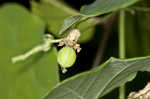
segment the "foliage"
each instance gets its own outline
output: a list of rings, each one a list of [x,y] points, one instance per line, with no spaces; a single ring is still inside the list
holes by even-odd
[[[1,4],[0,13],[0,60],[0,93],[0,99],[69,99],[95,99],[102,98],[109,93],[114,89],[130,81],[131,82],[135,78],[138,71],[150,71],[150,51],[149,39],[150,35],[150,29],[148,24],[150,24],[149,18],[150,16],[149,12],[150,2],[147,0],[120,0],[116,2],[116,0],[97,0],[87,5],[81,7],[80,11],[76,10],[67,4],[65,0],[39,0],[41,1],[32,0],[30,3],[30,9],[26,9],[25,7],[20,4],[14,3],[7,3],[7,1],[3,2],[7,4]],[[110,58],[105,62],[97,67],[85,72],[80,73],[61,82],[59,78],[63,75],[59,72],[57,60],[57,49],[62,49],[51,43],[59,43],[68,37],[69,30],[76,28],[80,30],[81,34],[79,41],[74,44],[78,46],[71,45],[73,51],[73,47],[80,47],[79,43],[87,46],[90,41],[92,46],[96,46],[94,40],[98,42],[97,36],[99,28],[95,28],[101,24],[105,26],[103,32],[109,29],[111,30],[108,32],[115,32],[119,30],[126,34],[119,36],[122,34],[114,34],[119,38],[119,42],[123,41],[120,45],[116,44],[119,50],[122,54],[127,56],[128,59]],[[12,58],[27,52],[36,46],[42,44],[44,41],[45,34],[50,34],[54,36],[54,39],[48,42],[52,47],[46,52],[42,51],[32,55],[28,58],[26,60],[15,63],[12,62]],[[65,61],[73,63],[72,57],[63,52],[63,57],[65,57]],[[77,62],[74,66],[68,66],[72,68],[78,65],[77,69],[81,63],[77,59],[80,59],[80,53],[76,56]],[[104,53],[109,56],[109,57],[113,55],[108,51]],[[82,57],[85,61],[89,66],[87,57]],[[124,45],[123,51],[122,53],[120,46]],[[83,47],[81,54],[87,50]],[[119,20],[120,16],[123,16],[122,22]],[[113,19],[113,25],[111,25],[110,19]],[[89,53],[98,54],[94,48],[94,52]],[[113,50],[110,46],[107,46],[109,50]],[[113,42],[114,38],[109,42]],[[124,12],[123,15],[119,12]],[[129,57],[137,57],[135,58],[128,58]],[[60,62],[63,62],[62,57]],[[115,25],[118,23],[119,27]],[[108,27],[111,26],[112,30]],[[99,35],[103,35],[100,32]],[[68,43],[70,41],[64,41]],[[68,52],[65,49],[64,52]],[[138,57],[140,56],[146,56],[144,57]],[[120,53],[116,50],[115,52]],[[105,50],[104,48],[100,50]]]
[[[47,93],[51,90],[51,88],[59,82],[58,70],[56,56],[57,52],[55,47],[54,47],[47,53],[40,53],[37,55],[32,56],[31,58],[23,62],[21,62],[14,64],[11,62],[11,58],[14,56],[18,55],[30,49],[34,46],[42,42],[41,36],[44,34],[44,29],[45,27],[44,22],[37,17],[33,15],[32,15],[23,7],[17,4],[6,4],[1,7],[0,12],[0,46],[1,44],[0,51],[1,56],[0,59],[1,59],[0,64],[1,64],[0,69],[0,78],[1,82],[0,87],[0,93],[1,91],[0,98],[3,99],[40,99]]]
[[[43,19],[46,23],[48,28],[48,31],[53,33],[54,35],[58,37],[62,37],[59,32],[62,26],[61,26],[63,23],[65,18],[69,17],[73,19],[72,21],[71,19],[70,26],[68,26],[68,22],[67,24],[64,28],[69,27],[75,22],[74,21],[76,22],[80,16],[79,17],[77,16],[73,17],[73,18],[69,16],[77,15],[75,14],[79,13],[68,6],[63,6],[66,5],[58,0],[43,0],[39,3],[35,2],[31,2],[32,6],[32,12],[36,15],[37,15]],[[94,31],[94,27],[95,25],[93,20],[89,21],[85,21],[82,25],[81,23],[78,27],[82,33],[81,37],[80,38],[80,42],[82,43],[86,42],[91,39]],[[58,13],[51,13],[53,12],[60,12]],[[63,30],[61,31],[63,31],[67,30],[65,29]]]
[[[88,72],[82,73],[63,82],[54,88],[50,94],[48,95],[46,99],[70,99],[68,98],[75,99],[98,99],[98,98],[103,96],[109,92],[113,89],[120,86],[128,81],[132,80],[134,78],[137,71],[150,71],[150,57],[140,57],[142,58],[129,59],[125,60],[113,58],[111,58],[101,66],[98,68],[96,68]]]

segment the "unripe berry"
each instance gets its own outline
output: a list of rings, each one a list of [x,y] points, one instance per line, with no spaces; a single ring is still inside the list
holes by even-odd
[[[76,52],[75,51],[72,47],[66,46],[62,48],[58,53],[57,59],[58,63],[62,66],[60,67],[66,68],[70,67],[75,63],[76,59]]]

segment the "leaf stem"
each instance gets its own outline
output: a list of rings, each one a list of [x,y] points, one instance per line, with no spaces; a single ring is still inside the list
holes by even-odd
[[[50,34],[46,34],[45,36],[44,34],[44,42],[43,43],[36,46],[30,50],[23,54],[13,57],[12,58],[12,63],[15,63],[19,61],[23,61],[30,57],[31,56],[41,51],[47,52],[47,51],[51,49],[51,45],[54,43],[58,43],[66,38],[58,39],[53,39],[53,38]]]
[[[121,58],[125,58],[125,53],[126,55],[125,50],[125,11],[121,10],[123,11],[120,11],[119,18],[119,57]],[[121,85],[123,86],[120,86],[120,91],[119,89],[120,94],[119,95],[119,99],[125,99],[125,85]]]

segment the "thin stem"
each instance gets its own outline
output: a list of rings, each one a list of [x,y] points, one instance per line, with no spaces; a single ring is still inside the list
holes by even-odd
[[[120,13],[119,22],[119,57],[121,58],[125,58],[125,11],[121,11]]]
[[[12,63],[15,63],[19,61],[23,61],[27,59],[29,57],[43,50],[43,47],[40,45],[37,46],[25,53],[14,57],[12,59]]]
[[[52,39],[52,36],[48,34],[44,36],[44,40],[43,44],[38,45],[33,48],[27,52],[23,54],[13,57],[12,58],[12,62],[15,63],[19,61],[23,61],[30,57],[31,56],[41,51],[48,52],[46,51],[50,50],[52,43],[57,43],[63,40],[65,40],[65,38],[59,39]]]
[[[65,38],[61,39],[59,39],[51,40],[50,43],[58,43],[63,40],[65,40]]]
[[[125,50],[125,11],[121,10],[123,11],[120,11],[119,22],[119,57],[121,58],[125,58],[125,53],[126,55]],[[119,99],[125,99],[125,85],[121,85],[123,86],[120,86],[120,89],[119,92],[120,90]]]

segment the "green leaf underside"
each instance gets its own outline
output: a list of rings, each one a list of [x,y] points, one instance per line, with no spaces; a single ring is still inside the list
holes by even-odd
[[[116,2],[116,0],[96,0],[96,1],[89,5],[87,5],[83,6],[80,12],[81,13],[73,17],[65,19],[64,23],[59,33],[61,34],[68,29],[80,19],[79,16],[84,18],[85,17],[87,18],[100,15],[112,12],[113,11],[119,10],[119,9],[127,7],[137,2],[138,1],[140,0],[120,0]],[[78,15],[78,19],[77,17]],[[75,17],[77,18],[74,18]]]
[[[89,5],[87,5],[83,6],[83,7],[80,12],[82,14],[84,15],[82,16],[88,16],[88,17],[100,15],[108,13],[119,9],[127,7],[137,2],[139,0],[117,0],[119,1],[113,0],[96,0],[96,1]]]
[[[56,56],[57,53],[56,48],[53,47],[49,52],[45,53],[38,53],[34,55],[25,61],[14,64],[11,62],[11,58],[17,55],[23,54],[24,53],[32,48],[37,45],[41,43],[45,28],[44,22],[42,21],[37,17],[32,15],[23,7],[19,5],[13,3],[11,4],[6,4],[0,7],[0,13],[0,65],[0,99],[42,99],[43,96],[51,90],[53,86],[55,86],[58,82],[58,72],[57,74],[58,69],[57,65]]]
[[[101,66],[92,70],[91,71],[82,73],[71,78],[67,80],[66,80],[55,87],[52,91],[46,98],[47,99],[98,99],[98,98],[103,96],[115,88],[120,86],[121,84],[126,83],[126,82],[131,80],[131,76],[133,78],[135,77],[135,73],[137,73],[137,71],[150,71],[150,56],[146,57],[144,57],[129,59],[121,59],[111,58]]]
[[[59,34],[61,34],[71,27],[73,24],[80,20],[81,16],[79,15],[74,16],[69,17],[63,21],[65,22],[64,23],[61,30],[60,30]]]

